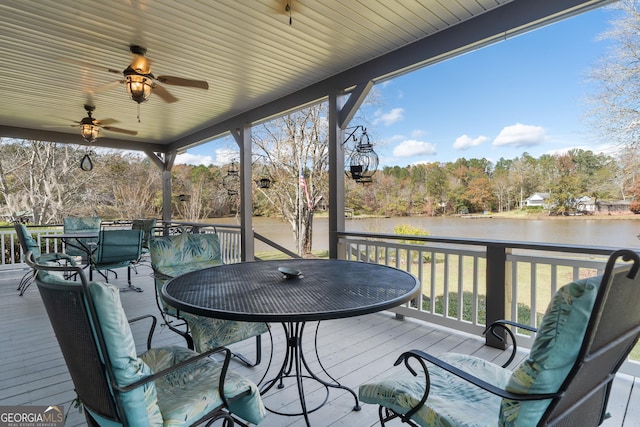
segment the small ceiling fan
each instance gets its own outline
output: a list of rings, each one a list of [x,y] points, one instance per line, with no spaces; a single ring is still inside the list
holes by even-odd
[[[99,120],[92,117],[92,113],[95,109],[95,106],[89,104],[85,104],[84,107],[87,113],[87,117],[85,117],[79,121],[74,121],[75,125],[69,125],[72,127],[80,127],[80,132],[86,142],[90,143],[95,142],[99,135],[100,130],[105,130],[111,132],[121,133],[131,135],[136,135],[138,131],[133,131],[125,129],[109,126],[118,121],[114,119],[109,119]]]
[[[139,104],[147,100],[152,92],[168,103],[176,102],[178,99],[170,93],[162,86],[157,82],[169,85],[198,88],[207,90],[209,86],[206,81],[188,79],[179,77],[163,75],[161,76],[154,76],[151,72],[151,60],[146,57],[146,48],[136,45],[131,45],[130,50],[133,55],[132,61],[128,67],[122,71],[109,68],[108,71],[114,73],[124,75],[124,80],[120,80],[114,83],[124,83],[131,98]]]

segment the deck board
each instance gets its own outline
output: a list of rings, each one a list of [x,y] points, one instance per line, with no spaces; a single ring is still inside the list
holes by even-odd
[[[67,426],[85,426],[84,417],[75,409],[70,409],[71,402],[75,396],[72,384],[36,287],[31,287],[22,297],[14,290],[24,271],[10,271],[0,271],[0,322],[2,329],[0,336],[0,405],[40,405],[63,404],[68,413]],[[485,346],[482,338],[413,319],[397,320],[392,313],[384,312],[364,316],[321,322],[318,334],[318,347],[322,364],[333,377],[357,392],[358,385],[368,380],[385,374],[402,351],[412,349],[423,350],[435,355],[450,351],[471,354],[501,364],[508,356],[505,352]],[[378,425],[376,406],[363,404],[361,411],[352,411],[354,399],[347,391],[332,389],[326,405],[310,415],[312,426],[330,426],[368,427]],[[631,403],[640,401],[640,379],[625,375],[619,375],[614,382],[608,410],[612,416],[603,425],[607,427],[640,425],[640,407]],[[149,313],[158,314],[149,267],[141,266],[132,280],[146,291],[142,293],[128,292],[120,294],[124,308],[129,318]],[[299,411],[295,384],[287,380],[284,389],[269,393],[265,399],[269,406],[291,411]],[[267,336],[262,343],[265,349],[262,364],[256,368],[248,368],[234,361],[231,367],[256,382],[261,378],[267,365],[270,344]],[[261,425],[265,427],[304,426],[303,417],[286,417],[269,413]],[[281,363],[285,344],[281,325],[273,324],[272,329],[275,353],[271,372]],[[159,327],[154,338],[153,345],[185,345],[183,338],[163,327]],[[312,353],[315,323],[307,325],[304,344],[311,368],[318,371],[319,365]],[[324,389],[305,381],[305,390],[310,402],[321,401],[324,397]],[[233,346],[231,350],[245,354],[252,359],[254,355],[255,340],[248,340]],[[144,344],[144,328],[133,327],[134,335],[142,352]],[[125,286],[120,278],[111,282],[120,286]],[[524,358],[524,353],[519,353],[518,360]],[[126,277],[124,269],[120,275]]]

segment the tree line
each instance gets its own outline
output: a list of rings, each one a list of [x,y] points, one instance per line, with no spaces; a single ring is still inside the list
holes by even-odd
[[[570,200],[586,195],[596,200],[640,200],[640,186],[637,178],[640,162],[636,148],[627,148],[623,156],[617,157],[576,149],[563,154],[545,155],[535,158],[526,153],[514,159],[501,159],[494,163],[486,159],[459,159],[453,162],[434,162],[401,167],[385,167],[373,176],[373,182],[365,185],[359,184],[345,177],[346,206],[358,214],[397,216],[416,214],[443,215],[489,211],[500,212],[521,208],[526,198],[536,192],[549,193],[553,204],[560,207],[567,206]],[[162,201],[161,172],[146,158],[119,151],[92,153],[94,169],[88,173],[79,168],[80,159],[86,152],[86,148],[39,141],[4,141],[0,146],[0,211],[6,218],[25,212],[32,213],[34,223],[60,223],[65,215],[96,215],[108,219],[129,219],[143,217],[160,217]],[[280,216],[294,223],[298,215],[285,215],[299,209],[305,217],[325,209],[328,198],[328,176],[325,164],[320,163],[311,169],[309,162],[304,170],[310,200],[300,191],[299,182],[298,158],[292,159],[290,166],[272,155],[277,150],[271,150],[270,164],[263,158],[254,164],[253,178],[269,177],[270,188],[255,186],[253,191],[254,215]],[[239,198],[222,185],[229,166],[179,165],[172,169],[173,217],[194,221],[237,214]],[[261,133],[260,147],[268,151],[267,137]],[[287,140],[283,135],[278,141]]]
[[[347,196],[347,204],[356,211],[394,216],[412,214],[445,215],[466,212],[473,213],[489,211],[502,212],[523,208],[526,198],[537,192],[550,194],[549,202],[559,213],[568,208],[580,197],[589,196],[594,202],[608,200],[634,200],[640,193],[637,180],[639,162],[637,147],[626,148],[619,157],[595,153],[588,150],[574,149],[562,154],[546,154],[536,158],[526,153],[514,159],[501,158],[494,163],[486,159],[470,159],[460,158],[453,162],[434,162],[401,167],[384,167],[380,175],[375,176],[374,184],[369,187],[352,186]],[[632,202],[632,210],[638,208]]]

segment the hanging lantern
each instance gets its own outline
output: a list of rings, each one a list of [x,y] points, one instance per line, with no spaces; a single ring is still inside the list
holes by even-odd
[[[270,188],[272,182],[270,178],[266,177],[263,177],[256,181],[256,183],[259,188],[266,189]]]
[[[238,195],[239,191],[240,183],[239,171],[235,160],[233,160],[230,165],[227,171],[227,175],[223,178],[222,185],[226,189],[229,196],[234,196]]]
[[[372,177],[375,173],[377,169],[379,160],[377,155],[374,150],[365,128],[358,125],[345,141],[348,142],[352,137],[356,144],[350,156],[344,173],[350,178],[359,183],[368,183],[372,182]],[[362,129],[362,133],[359,139],[354,136],[355,132],[360,128]]]
[[[93,163],[90,156],[91,152],[89,152],[85,154],[81,160],[80,165],[81,170],[86,171],[91,171],[93,168]]]

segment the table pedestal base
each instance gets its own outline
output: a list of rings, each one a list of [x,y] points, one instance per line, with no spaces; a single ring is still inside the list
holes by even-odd
[[[330,380],[330,382],[318,377],[310,368],[304,355],[302,347],[302,337],[305,326],[305,322],[289,322],[287,323],[282,323],[285,333],[287,344],[287,349],[283,363],[277,375],[272,379],[266,381],[262,386],[260,392],[264,395],[277,384],[277,388],[281,389],[285,387],[284,383],[285,379],[291,378],[295,378],[301,407],[301,412],[281,412],[267,407],[267,410],[275,414],[286,416],[304,416],[307,426],[310,425],[308,414],[309,414],[319,409],[326,404],[329,396],[329,388],[334,388],[346,390],[354,397],[355,403],[353,410],[358,411],[361,409],[357,395],[353,390],[341,384],[328,373],[322,364],[318,355],[317,342],[317,328],[314,341],[314,345],[316,354],[316,358],[322,371]],[[309,409],[305,398],[303,381],[305,379],[314,381],[324,386],[326,393],[323,401],[313,408]]]

